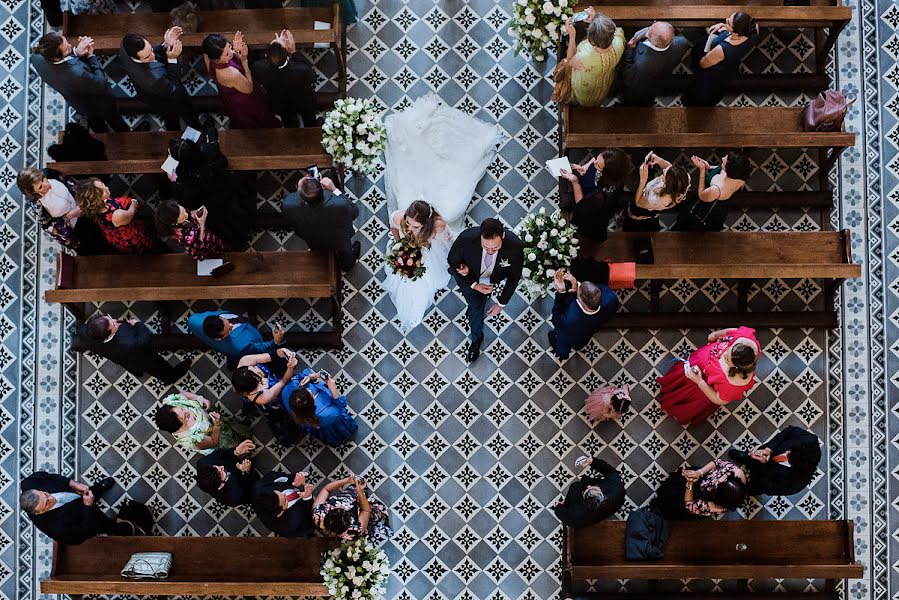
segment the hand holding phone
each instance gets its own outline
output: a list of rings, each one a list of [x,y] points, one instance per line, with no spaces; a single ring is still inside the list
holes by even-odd
[[[588,18],[589,14],[585,11],[583,11],[576,13],[573,17],[573,22],[576,23],[584,21]]]
[[[329,372],[323,369],[320,369],[319,374],[320,378],[325,381],[332,379],[332,378]]]

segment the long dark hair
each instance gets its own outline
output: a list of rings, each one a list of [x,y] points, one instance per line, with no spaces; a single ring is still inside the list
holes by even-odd
[[[735,12],[732,17],[732,23],[731,27],[734,33],[746,37],[750,36],[755,32],[756,26],[755,20],[748,14],[744,12]]]
[[[203,41],[201,46],[204,54],[208,57],[210,61],[217,61],[222,55],[228,44],[227,40],[220,34],[209,34]]]
[[[177,225],[181,208],[177,201],[170,199],[160,203],[155,212],[155,222],[158,231],[166,235],[171,235]]]
[[[736,475],[730,474],[727,479],[721,482],[712,490],[708,492],[703,491],[701,486],[694,486],[698,491],[697,497],[702,500],[710,501],[728,510],[735,510],[741,506],[747,496],[746,486]]]
[[[659,196],[667,195],[671,197],[674,204],[680,203],[684,198],[690,184],[690,180],[689,175],[685,169],[679,165],[671,164],[664,175],[662,188],[659,192]]]
[[[430,247],[430,242],[435,232],[436,221],[441,218],[439,214],[430,204],[423,200],[415,200],[406,210],[401,221],[401,228],[407,235],[411,235],[411,231],[405,223],[405,218],[407,217],[423,225],[415,238],[416,243],[422,246]]]
[[[314,396],[302,385],[291,393],[289,400],[289,404],[291,415],[293,422],[299,425],[304,425],[319,426],[319,420],[315,413],[315,401]]]
[[[728,376],[732,378],[739,374],[740,378],[745,379],[749,378],[754,373],[758,357],[756,350],[752,345],[740,343],[732,345],[731,352],[731,361],[733,365],[728,372]]]
[[[245,395],[253,392],[258,386],[261,381],[261,377],[253,371],[248,366],[241,366],[236,369],[232,375],[232,384],[237,392]]]

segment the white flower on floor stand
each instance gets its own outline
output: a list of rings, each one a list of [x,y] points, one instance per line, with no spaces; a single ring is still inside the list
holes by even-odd
[[[335,162],[342,164],[348,169],[370,175],[376,173],[376,161],[386,147],[387,133],[377,106],[371,99],[348,98],[336,100],[333,110],[327,113],[322,129],[322,146],[333,157]]]
[[[578,241],[575,230],[561,215],[559,210],[547,215],[546,209],[542,208],[536,213],[529,213],[515,229],[515,233],[522,240],[524,259],[520,288],[531,300],[546,296],[552,284],[556,270],[568,267],[578,251]]]
[[[376,547],[364,535],[354,541],[345,542],[336,548],[325,553],[321,571],[324,583],[335,600],[383,600],[386,596],[386,584],[390,571],[388,559],[384,551]]]

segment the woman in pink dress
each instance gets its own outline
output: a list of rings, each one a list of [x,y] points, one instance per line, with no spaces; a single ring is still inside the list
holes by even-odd
[[[749,391],[755,383],[754,371],[762,349],[755,337],[755,330],[747,327],[738,327],[713,332],[708,338],[709,344],[693,352],[688,360],[676,363],[667,374],[658,379],[661,389],[658,401],[663,410],[683,425],[697,425],[703,422],[721,406],[742,398],[745,392]]]
[[[605,385],[594,390],[587,398],[585,404],[585,411],[590,421],[596,423],[620,418],[629,407],[631,402],[629,388],[610,385]]]

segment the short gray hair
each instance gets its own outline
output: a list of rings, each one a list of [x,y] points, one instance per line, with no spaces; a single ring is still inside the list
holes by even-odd
[[[596,486],[590,486],[584,490],[584,499],[588,509],[594,511],[600,510],[602,505],[605,501],[606,497],[600,487]]]
[[[41,496],[34,490],[27,490],[20,495],[19,503],[21,508],[28,514],[34,515],[37,508],[41,500]]]
[[[601,13],[597,12],[595,17],[587,29],[587,38],[592,45],[601,49],[607,49],[612,43],[616,29],[614,21]]]

